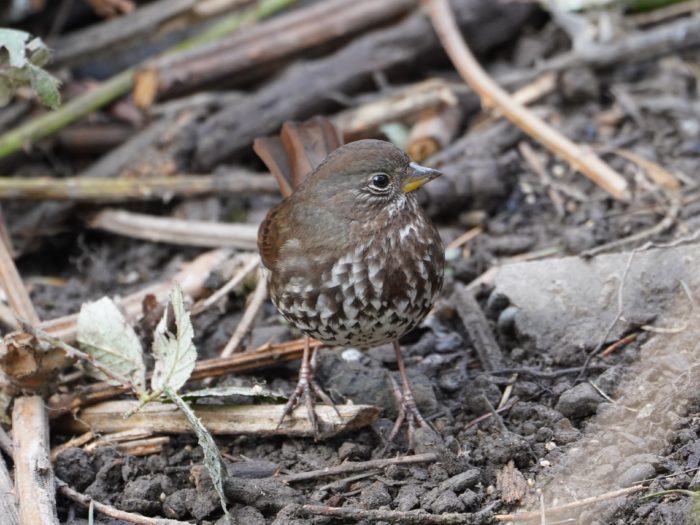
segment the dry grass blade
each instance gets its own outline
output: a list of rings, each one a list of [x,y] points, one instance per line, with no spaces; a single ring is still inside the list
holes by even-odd
[[[485,106],[498,108],[506,118],[558,156],[564,159],[575,169],[580,171],[617,199],[624,200],[630,199],[627,181],[605,163],[594,153],[588,149],[584,149],[559,133],[524,106],[519,104],[490,77],[479,64],[462,38],[447,0],[423,0],[438,35],[446,51],[455,66],[464,79],[479,95]]]

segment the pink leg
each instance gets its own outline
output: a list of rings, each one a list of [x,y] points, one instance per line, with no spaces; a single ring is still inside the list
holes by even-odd
[[[394,341],[393,345],[395,352],[402,383],[402,389],[399,397],[400,401],[400,405],[399,414],[390,434],[387,440],[392,441],[395,437],[404,421],[408,422],[409,440],[416,426],[421,427],[428,424],[418,410],[406,371],[404,361],[398,341]],[[398,392],[398,386],[394,389]]]
[[[284,407],[283,413],[278,423],[277,428],[279,428],[287,416],[290,415],[302,399],[307,409],[308,416],[313,429],[315,438],[318,439],[320,435],[319,430],[318,419],[315,410],[315,402],[313,397],[313,393],[319,396],[323,402],[333,407],[339,418],[341,417],[337,408],[330,398],[315,381],[313,377],[315,361],[312,357],[312,354],[315,359],[315,353],[310,350],[309,336],[305,336],[304,341],[304,347],[297,386]]]

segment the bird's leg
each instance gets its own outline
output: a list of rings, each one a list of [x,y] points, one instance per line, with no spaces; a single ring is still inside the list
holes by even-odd
[[[313,374],[316,368],[316,363],[317,349],[312,350],[310,368],[311,373],[309,378],[309,382],[311,387],[317,396],[326,404],[332,407],[339,419],[342,420],[342,417],[337,407],[333,401],[330,397],[315,380]],[[307,340],[308,342],[308,335]]]
[[[334,403],[313,378],[315,365],[315,352],[310,351],[310,345],[309,336],[304,336],[304,347],[297,386],[284,407],[282,415],[278,423],[277,428],[279,428],[287,416],[290,415],[302,399],[307,409],[308,417],[311,424],[316,439],[320,437],[318,420],[315,409],[314,393],[320,397],[324,403],[331,405],[340,418],[340,414]]]
[[[408,422],[409,441],[410,440],[416,426],[421,427],[427,424],[425,420],[420,413],[417,407],[406,371],[400,347],[398,341],[394,341],[393,345],[402,382],[402,388],[400,396],[399,410],[399,414],[390,434],[388,438],[389,442],[393,441],[404,421]]]

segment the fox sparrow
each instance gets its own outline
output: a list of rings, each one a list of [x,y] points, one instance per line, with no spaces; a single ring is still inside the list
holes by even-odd
[[[408,420],[410,430],[425,423],[417,409],[406,373],[398,339],[418,324],[428,312],[441,288],[443,280],[444,250],[437,230],[419,205],[413,192],[441,173],[412,163],[406,154],[387,141],[361,140],[342,146],[339,133],[328,120],[318,117],[303,124],[285,123],[280,136],[255,140],[255,150],[276,177],[286,198],[269,211],[259,230],[258,245],[263,265],[267,269],[270,297],[285,319],[307,335],[327,344],[367,348],[393,342],[403,384],[399,417],[392,432],[392,439],[404,420]],[[318,428],[313,406],[312,391],[331,405],[329,398],[314,381],[307,343],[304,353],[298,385],[284,412],[284,419],[303,396],[316,434]]]

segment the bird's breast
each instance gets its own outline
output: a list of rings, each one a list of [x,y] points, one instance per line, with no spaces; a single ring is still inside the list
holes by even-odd
[[[369,229],[356,225],[357,230],[349,237],[355,242],[341,246],[334,245],[334,240],[330,237],[324,249],[290,251],[288,261],[281,260],[278,270],[271,272],[269,278],[271,298],[284,317],[297,328],[322,341],[331,344],[364,347],[376,346],[396,339],[417,325],[428,312],[442,285],[444,260],[442,244],[435,228],[422,213],[415,214],[400,214],[387,219],[388,223]]]

